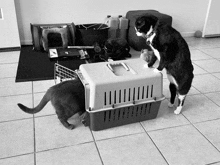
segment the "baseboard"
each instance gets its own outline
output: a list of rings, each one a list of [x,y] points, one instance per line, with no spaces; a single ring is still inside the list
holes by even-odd
[[[22,48],[20,47],[9,47],[5,48],[0,48],[0,52],[4,52],[13,51],[18,51]]]
[[[21,41],[21,45],[33,45],[32,40],[21,40],[20,43]]]
[[[195,32],[181,32],[182,37],[185,37],[183,38],[188,37],[193,37]]]

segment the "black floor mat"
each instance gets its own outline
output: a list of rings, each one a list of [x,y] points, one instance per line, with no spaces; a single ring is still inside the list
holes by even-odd
[[[34,81],[41,80],[45,80],[54,79],[54,64],[57,62],[61,65],[73,70],[78,69],[80,65],[85,63],[85,60],[74,59],[70,59],[64,58],[66,59],[53,60],[49,59],[48,54],[47,52],[43,52],[32,50],[33,46],[22,46],[21,49],[19,61],[18,65],[16,78],[16,82]]]

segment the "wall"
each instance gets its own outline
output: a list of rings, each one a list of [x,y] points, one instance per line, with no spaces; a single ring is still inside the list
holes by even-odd
[[[16,16],[14,0],[0,0],[0,7],[2,8],[3,18],[4,19],[0,19],[0,48],[7,48],[16,47],[20,47],[20,40],[19,36],[17,20]]]
[[[207,37],[210,36],[208,37],[220,36],[220,19],[219,14],[220,16],[220,9],[219,11],[220,1],[218,0],[209,0],[209,4],[208,8],[205,22],[203,30],[203,37]]]
[[[90,23],[98,23],[103,22],[106,15],[125,15],[127,11],[132,10],[139,10],[154,9],[172,16],[173,18],[173,27],[180,31],[183,36],[192,36],[197,29],[202,31],[205,19],[206,12],[207,10],[208,0],[165,0],[135,0],[131,1],[125,0],[111,0],[107,1],[103,0],[78,0],[80,1],[66,0],[61,1],[59,0],[15,0],[16,9],[18,21],[19,31],[22,44],[30,44],[31,42],[30,23],[63,23],[74,22],[75,24]]]

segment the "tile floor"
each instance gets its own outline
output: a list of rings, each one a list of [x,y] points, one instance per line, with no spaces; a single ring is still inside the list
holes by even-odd
[[[19,102],[29,106],[35,106],[42,97],[47,88],[54,84],[54,80],[46,81],[40,81],[19,83],[15,83],[15,79],[19,56],[19,51],[11,52],[1,52],[0,55],[0,147],[0,165],[90,165],[151,165],[211,165],[220,165],[220,38],[204,39],[186,38],[191,50],[195,76],[192,88],[185,102],[185,107],[180,115],[173,115],[173,109],[167,107],[169,95],[168,85],[168,81],[164,75],[164,94],[167,98],[161,104],[158,115],[156,119],[95,132],[80,124],[72,131],[68,130],[62,126],[58,120],[50,103],[39,113],[35,115],[24,114],[16,105]]]

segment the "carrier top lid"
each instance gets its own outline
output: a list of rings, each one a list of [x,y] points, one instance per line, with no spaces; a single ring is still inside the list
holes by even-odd
[[[146,67],[147,64],[148,63],[141,59],[131,59],[129,60],[124,60],[108,62],[104,62],[88,64],[82,64],[79,68],[83,75],[86,80],[90,83],[99,84],[103,84],[113,82],[118,83],[116,82],[121,82],[132,81],[135,79],[142,79],[148,77],[148,78],[158,76],[160,77],[161,75],[162,74],[153,72],[153,68],[150,68]]]
[[[79,69],[81,79],[85,87],[86,103],[86,109],[90,111],[97,111],[115,108],[120,107],[128,106],[136,104],[142,104],[150,101],[151,102],[163,98],[162,91],[162,74],[154,72],[152,68],[146,67],[146,62],[142,59],[132,59],[130,60],[125,60],[109,62],[105,62],[89,64],[82,64]]]

